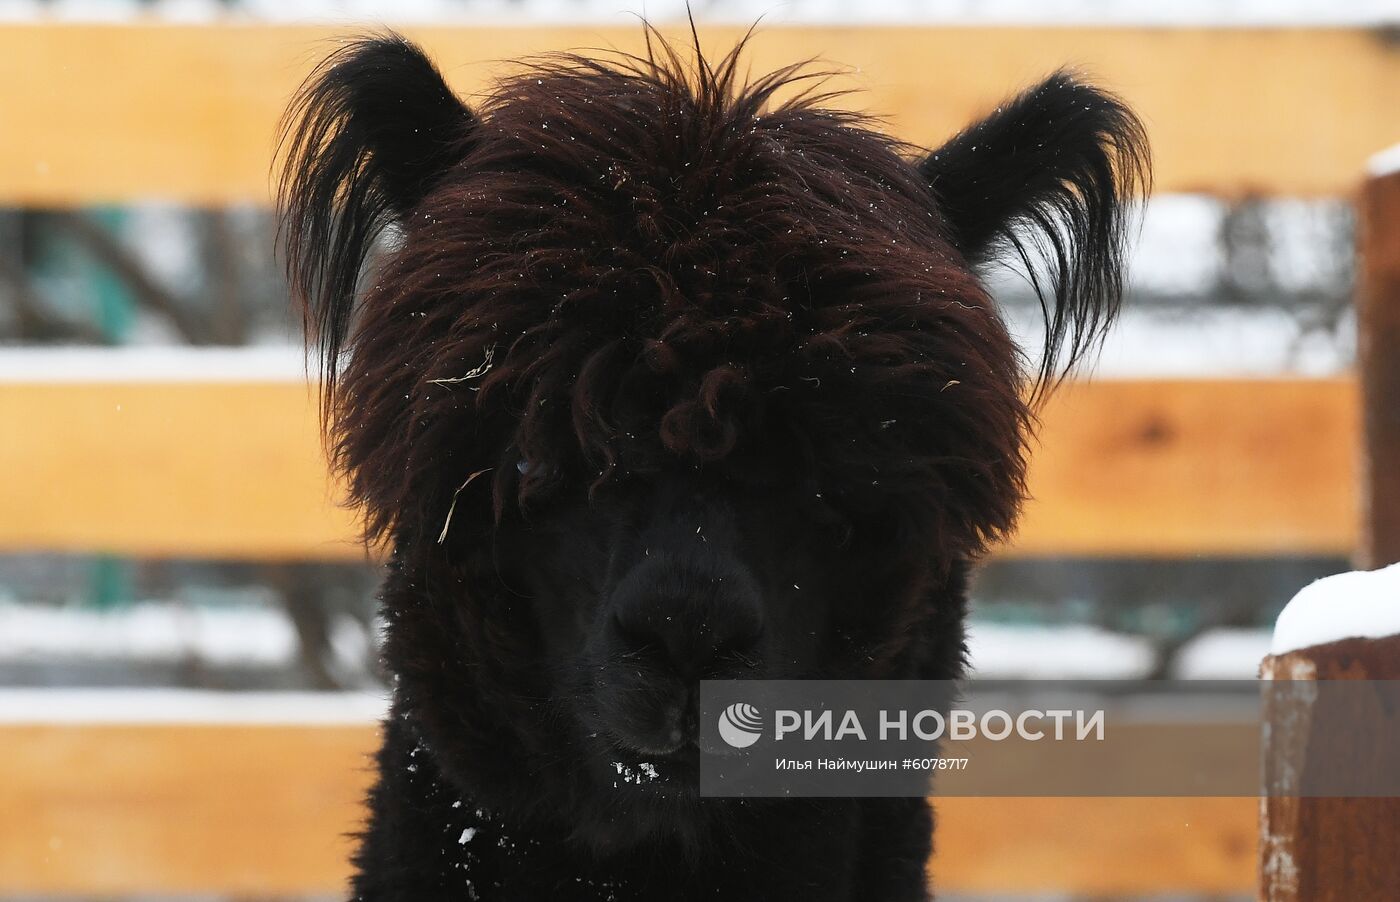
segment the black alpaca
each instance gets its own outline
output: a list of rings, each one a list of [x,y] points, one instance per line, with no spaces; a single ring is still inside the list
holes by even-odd
[[[1147,153],[1140,123],[1117,99],[1058,73],[926,156],[884,137],[857,115],[824,110],[797,68],[742,83],[737,50],[718,62],[684,63],[658,39],[651,58],[547,57],[500,84],[474,111],[460,102],[419,49],[392,35],[349,43],[315,71],[290,110],[282,198],[290,272],[323,355],[326,412],[337,459],[374,538],[392,549],[382,600],[394,694],[353,889],[362,900],[924,900],[932,815],[924,800],[733,801],[697,797],[695,695],[700,678],[957,678],[963,670],[966,573],[989,544],[1011,530],[1021,501],[1034,398],[1102,334],[1119,302],[1126,202],[1144,187]],[[1030,270],[1047,312],[1044,365],[1032,380],[976,270],[1000,257]],[[361,269],[387,226],[385,254],[361,292]],[[656,779],[618,780],[648,764]]]

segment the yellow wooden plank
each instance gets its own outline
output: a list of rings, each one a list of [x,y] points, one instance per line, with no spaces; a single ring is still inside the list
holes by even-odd
[[[1357,546],[1359,522],[1359,400],[1353,380],[1294,380],[1096,381],[1066,388],[1048,407],[1030,478],[1031,496],[1012,554],[1150,556],[1312,554],[1350,554]]]
[[[1014,894],[1062,893],[1076,897],[1132,898],[1183,893],[1213,895],[1252,894],[1259,801],[1253,798],[950,798],[937,800],[936,854],[930,868],[937,892],[987,894],[994,898]]]
[[[1218,193],[1339,194],[1353,189],[1368,155],[1400,139],[1400,50],[1386,32],[1357,29],[1236,29],[965,27],[775,27],[763,29],[752,43],[752,68],[758,72],[815,56],[853,70],[836,84],[863,90],[841,102],[884,115],[899,138],[934,145],[1012,91],[1065,64],[1078,65],[1124,95],[1143,114],[1154,142],[1160,190]],[[249,25],[87,25],[46,23],[0,25],[0,121],[7,126],[0,147],[0,203],[70,206],[158,197],[203,204],[267,200],[275,124],[295,86],[343,28]],[[440,60],[456,88],[477,93],[513,60],[547,51],[610,46],[641,50],[641,28],[630,24],[616,27],[440,27],[407,29]],[[742,29],[702,27],[703,45],[717,52],[732,46]]]
[[[353,842],[348,835],[360,827],[362,794],[368,785],[374,734],[368,727],[183,726],[7,726],[0,727],[0,868],[0,895],[42,894],[88,896],[215,893],[238,897],[267,897],[339,892],[343,887]]]
[[[315,389],[298,383],[107,383],[83,384],[0,384],[0,549],[17,550],[98,551],[132,555],[277,559],[294,558],[363,559],[353,515],[336,504],[337,495],[327,478],[317,422]]]
[[[352,514],[338,506],[324,468],[311,388],[291,383],[111,383],[0,385],[0,550],[98,551],[147,556],[362,559]],[[1066,388],[1048,407],[1030,478],[1033,496],[1010,555],[1166,556],[1350,553],[1357,541],[1359,412],[1355,386],[1350,380],[1287,380],[1283,381],[1101,381]]]
[[[339,893],[347,880],[351,833],[361,824],[360,800],[370,778],[368,757],[376,738],[369,727],[1,725],[0,731],[0,895],[53,894],[112,896],[136,894],[274,896]],[[1245,893],[1252,887],[1257,799],[1092,799],[949,798],[937,800],[939,852],[931,868],[940,892],[1064,892],[1128,895],[1164,892]]]

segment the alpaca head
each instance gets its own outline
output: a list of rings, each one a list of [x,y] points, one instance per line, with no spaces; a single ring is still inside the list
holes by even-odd
[[[324,356],[326,410],[337,459],[373,534],[393,547],[386,658],[398,681],[398,698],[451,780],[527,817],[568,819],[587,840],[617,842],[701,817],[692,775],[696,681],[710,677],[955,677],[961,665],[961,572],[1013,524],[1022,491],[1035,393],[1094,341],[1118,303],[1125,204],[1146,178],[1140,123],[1115,99],[1059,73],[928,155],[919,155],[793,88],[805,77],[796,69],[741,84],[737,51],[717,63],[684,64],[662,43],[649,59],[552,57],[503,82],[474,111],[461,103],[418,49],[392,35],[346,45],[314,73],[291,110],[282,198],[291,275]],[[1028,267],[1048,315],[1041,371],[1029,373],[978,273],[997,259]],[[360,284],[370,245],[391,226],[381,264]],[[647,762],[657,779],[618,780]]]

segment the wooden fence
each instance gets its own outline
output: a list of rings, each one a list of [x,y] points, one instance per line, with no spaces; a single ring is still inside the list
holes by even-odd
[[[1350,193],[1369,154],[1396,141],[1396,110],[1400,108],[1400,50],[1389,32],[1357,29],[1260,29],[893,27],[765,27],[751,43],[752,71],[761,72],[815,56],[852,71],[835,86],[864,89],[841,102],[885,116],[896,136],[933,146],[1013,92],[1065,64],[1079,66],[1123,94],[1142,113],[1153,140],[1159,189],[1236,196],[1247,194],[1331,195]],[[0,120],[12,124],[0,145],[0,203],[67,206],[157,197],[202,204],[266,201],[275,125],[292,91],[338,31],[322,28],[230,24],[217,26],[133,25],[16,25],[0,27]],[[640,27],[575,27],[412,28],[405,30],[433,53],[456,88],[475,94],[514,60],[548,51],[605,47],[642,50]],[[722,52],[738,41],[743,29],[708,27],[700,30],[703,47]]]
[[[336,505],[338,494],[326,474],[316,423],[314,388],[293,382],[142,382],[117,379],[92,383],[9,383],[0,388],[0,422],[14,425],[0,439],[0,471],[17,476],[0,481],[0,548],[213,558],[354,559],[365,557],[351,513]],[[1349,379],[1298,380],[1101,381],[1068,387],[1050,403],[1031,471],[1032,500],[1009,555],[1131,556],[1347,554],[1357,541],[1359,413],[1355,383]]]
[[[1400,138],[1400,53],[1391,35],[1359,29],[930,28],[768,28],[751,45],[755,72],[815,55],[855,70],[839,83],[867,90],[844,102],[885,115],[900,138],[932,146],[1010,92],[1064,63],[1079,65],[1122,93],[1145,117],[1156,151],[1159,189],[1228,195],[1347,195],[1370,153]],[[212,893],[269,896],[337,891],[346,874],[347,832],[356,826],[373,730],[367,725],[323,726],[6,723],[0,734],[0,894]],[[118,377],[60,384],[30,379],[0,386],[0,549],[238,558],[353,559],[364,555],[321,462],[310,391],[296,382],[157,382]],[[1361,405],[1354,380],[1107,382],[1073,387],[1048,410],[1024,526],[1007,555],[1348,554],[1359,542]],[[197,26],[0,26],[0,121],[12,124],[0,146],[0,204],[69,206],[151,199],[199,204],[266,203],[275,122],[289,95],[334,32],[311,27]],[[1254,885],[1256,799],[944,799],[935,872],[946,892],[1244,893]],[[455,87],[474,93],[507,60],[561,47],[640,47],[637,28],[410,28],[443,63]],[[705,28],[704,45],[725,49],[739,37],[736,29]]]
[[[0,724],[0,876],[0,895],[71,895],[204,894],[269,897],[335,893],[342,887],[360,814],[359,801],[368,783],[375,732],[370,726],[75,724]],[[1087,895],[1140,895],[1168,889],[1206,894],[1243,893],[1253,885],[1256,798],[946,798],[939,800],[938,856],[930,867],[942,892],[1030,893],[1074,889]]]

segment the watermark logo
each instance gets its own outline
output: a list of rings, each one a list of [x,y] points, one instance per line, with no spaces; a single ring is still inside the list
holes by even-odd
[[[725,708],[718,719],[718,730],[721,737],[730,747],[737,749],[744,749],[753,745],[761,736],[763,725],[762,717],[758,709],[748,703],[736,702]]]

